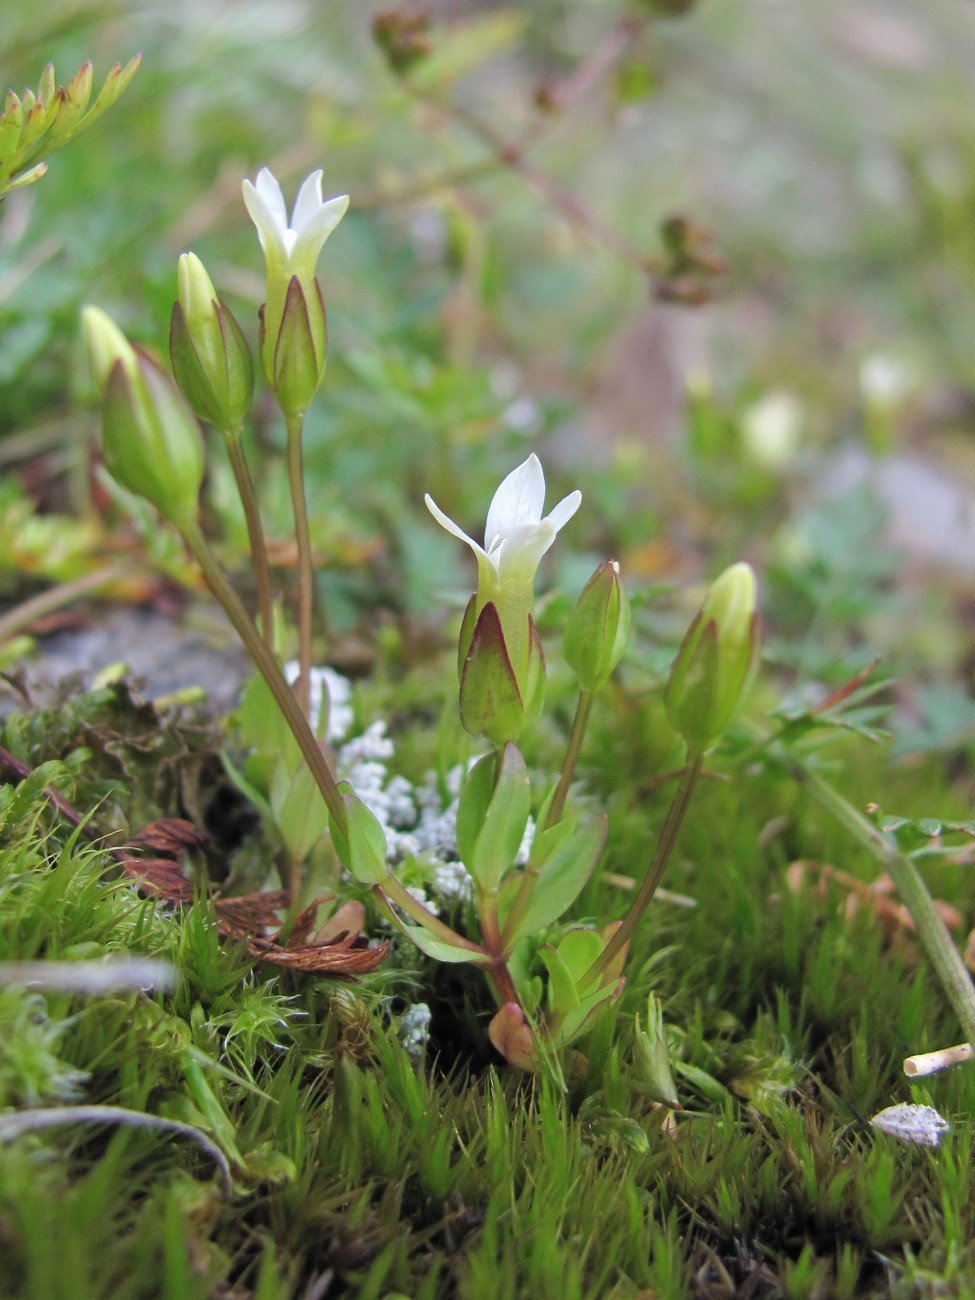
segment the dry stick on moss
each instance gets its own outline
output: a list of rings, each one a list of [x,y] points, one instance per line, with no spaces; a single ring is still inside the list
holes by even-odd
[[[143,564],[130,563],[109,566],[83,575],[73,580],[53,587],[19,604],[0,618],[0,643],[21,632],[36,620],[61,608],[82,597],[120,580],[148,572]]]
[[[218,1146],[200,1129],[185,1123],[112,1105],[79,1105],[26,1110],[0,1117],[0,1142],[8,1142],[23,1134],[54,1126],[97,1123],[102,1124],[119,1124],[186,1137],[196,1142],[211,1158],[218,1167],[223,1192],[229,1197],[233,1191],[229,1161]]]

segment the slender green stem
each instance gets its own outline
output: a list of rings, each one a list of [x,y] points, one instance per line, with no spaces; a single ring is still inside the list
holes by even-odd
[[[344,832],[347,824],[344,806],[328,761],[273,654],[261,636],[211,550],[195,520],[183,520],[178,526],[186,544],[199,565],[211,589],[226,613],[272,693],[292,733],[334,820]]]
[[[507,965],[504,938],[499,928],[497,902],[497,892],[490,894],[481,894],[478,899],[478,916],[484,948],[491,954],[493,960],[488,972],[494,983],[502,1003],[513,1003],[521,1007],[521,1002]]]
[[[36,620],[80,598],[116,581],[145,571],[142,564],[133,563],[108,566],[51,588],[21,603],[0,617],[0,643],[19,633]]]
[[[561,820],[567,796],[578,760],[592,706],[594,693],[583,691],[580,695],[558,783],[549,807],[544,829],[551,828]],[[538,871],[532,869],[531,859],[522,873],[518,891],[507,915],[501,936],[499,952],[507,953],[529,902],[538,876]]]
[[[915,925],[920,941],[969,1042],[975,1045],[975,985],[950,934],[935,907],[929,891],[911,859],[901,853],[885,835],[830,785],[793,755],[778,756],[795,781],[844,827],[883,867],[890,876]]]
[[[246,460],[239,430],[233,431],[222,431],[230,462],[244,511],[257,587],[260,627],[265,642],[273,648],[273,604],[267,551],[264,533],[253,483]]]
[[[579,992],[583,993],[596,983],[629,941],[661,881],[701,771],[703,753],[689,754],[674,794],[648,870],[625,917],[597,960],[592,964],[579,983]]]
[[[302,441],[303,415],[287,415],[287,464],[293,511],[298,562],[298,653],[300,676],[296,687],[299,701],[306,714],[309,710],[312,651],[313,579],[313,563],[304,486]]]
[[[554,826],[561,820],[567,796],[577,765],[593,704],[594,692],[582,690],[580,694],[558,783],[549,810],[546,821],[546,828]]]

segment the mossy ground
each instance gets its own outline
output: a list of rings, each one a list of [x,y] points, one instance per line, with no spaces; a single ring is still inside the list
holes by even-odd
[[[177,911],[141,897],[112,861],[53,815],[37,779],[0,791],[0,955],[4,960],[137,953],[171,959],[179,975],[172,994],[82,997],[7,986],[0,993],[0,1104],[6,1112],[73,1101],[118,1105],[192,1123],[213,1138],[231,1162],[234,1194],[227,1196],[206,1153],[168,1134],[70,1123],[0,1145],[0,1291],[10,1297],[450,1296],[479,1297],[968,1295],[975,1286],[970,1117],[975,1106],[975,1073],[964,1067],[911,1089],[900,1071],[904,1054],[956,1040],[957,1028],[907,935],[894,942],[867,907],[848,915],[848,891],[785,870],[794,861],[829,863],[869,880],[874,868],[783,780],[747,773],[702,784],[666,884],[696,906],[659,901],[636,936],[622,1002],[566,1061],[567,1085],[503,1068],[484,1043],[489,1001],[481,986],[402,954],[388,968],[350,984],[274,972],[218,938],[206,900]],[[131,719],[148,713],[120,687],[76,700],[75,724],[102,739],[135,791],[78,761],[44,771],[81,805],[99,791],[103,810],[180,811],[180,779],[159,783],[157,763],[136,761]],[[632,1023],[652,989],[663,1000],[682,1111],[674,1115],[641,1096],[631,1060]],[[846,742],[845,793],[862,804],[883,788],[885,803],[917,799],[920,781],[929,780],[928,804],[955,812],[941,776],[863,763],[863,742]],[[939,1149],[908,1148],[869,1128],[864,1119],[887,1104],[908,1099],[931,1101],[953,1124]],[[664,795],[622,789],[608,866],[634,873],[645,858]],[[422,996],[434,1009],[426,1059],[414,1060],[396,1039],[397,1011]],[[65,723],[56,755],[22,716],[9,721],[2,741],[31,763],[68,754],[78,735]],[[619,890],[597,881],[580,900],[579,918],[619,913]],[[931,873],[934,892],[970,910],[971,889],[958,867]],[[171,775],[199,772],[198,754],[222,742],[214,731],[206,744],[180,749]],[[206,732],[160,721],[160,748],[179,750],[172,736]],[[181,783],[205,804],[214,791],[197,778]]]

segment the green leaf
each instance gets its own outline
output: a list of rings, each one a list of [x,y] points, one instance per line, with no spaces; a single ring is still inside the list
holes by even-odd
[[[560,942],[558,948],[559,956],[575,982],[579,982],[602,952],[605,945],[603,937],[592,929],[576,928],[569,931]]]
[[[603,815],[584,826],[573,836],[557,845],[548,857],[538,875],[529,901],[512,939],[538,931],[555,922],[576,899],[595,869],[605,841],[607,818]],[[502,924],[506,914],[502,910]]]
[[[472,949],[463,948],[436,937],[420,925],[414,925],[404,921],[395,910],[381,887],[378,892],[392,920],[405,936],[423,953],[437,961],[454,964],[468,962],[481,965],[487,963],[490,959],[486,953],[480,953]]]
[[[566,1015],[580,1008],[581,1004],[576,985],[576,981],[560,954],[554,946],[546,944],[539,951],[539,955],[544,963],[549,974],[548,999],[550,1012],[555,1015]]]
[[[495,753],[489,753],[477,761],[465,778],[459,795],[456,825],[456,834],[459,859],[466,864],[474,858],[477,838],[486,816],[494,786],[497,759]]]
[[[326,831],[329,821],[328,810],[310,770],[302,764],[293,773],[289,773],[283,764],[279,764],[272,778],[270,801],[275,824],[290,855],[297,860],[304,860]]]
[[[511,869],[524,835],[530,810],[531,794],[529,778],[525,761],[518,748],[509,742],[503,751],[492,794],[471,852],[461,859],[479,888],[488,893],[496,892],[504,875]]]
[[[346,829],[340,828],[334,819],[330,819],[332,840],[340,860],[345,868],[361,883],[369,885],[382,884],[389,875],[386,859],[387,849],[384,831],[378,820],[362,801],[351,792],[348,782],[340,782],[339,787],[347,819]]]

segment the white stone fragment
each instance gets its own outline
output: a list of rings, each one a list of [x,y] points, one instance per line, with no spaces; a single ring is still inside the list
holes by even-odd
[[[908,1144],[937,1147],[943,1134],[950,1132],[950,1125],[933,1107],[911,1103],[901,1103],[885,1108],[871,1118],[870,1122],[875,1128]]]

